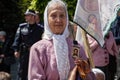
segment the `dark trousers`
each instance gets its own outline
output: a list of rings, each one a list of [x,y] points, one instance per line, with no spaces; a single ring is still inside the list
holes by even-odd
[[[28,69],[29,57],[29,52],[27,51],[28,52],[23,52],[24,56],[23,54],[20,58],[20,62],[19,75],[20,80],[28,80],[27,75],[28,77]]]
[[[116,56],[110,55],[109,56],[109,66],[108,64],[109,68],[109,72],[111,73],[109,77],[110,77],[110,80],[114,80],[116,72],[117,72],[117,67]]]
[[[110,77],[109,77],[111,73],[109,71],[108,64],[107,66],[101,67],[96,66],[96,68],[100,69],[101,70],[105,73],[105,80],[110,80]]]
[[[0,71],[4,71],[5,72],[10,73],[10,65],[6,65],[5,63],[0,63]]]
[[[101,69],[105,74],[106,79],[104,80],[114,80],[117,68],[116,57],[111,55],[109,55],[109,64],[107,66],[101,67],[95,67]]]

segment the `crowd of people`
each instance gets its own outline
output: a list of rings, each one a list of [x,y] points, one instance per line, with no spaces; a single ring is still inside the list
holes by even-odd
[[[117,62],[116,62],[120,47],[120,32],[119,28],[120,24],[120,10],[118,10],[117,16],[115,21],[111,23],[111,27],[109,31],[105,36],[104,41],[105,39],[104,47],[101,47],[95,39],[94,39],[89,35],[87,35],[88,40],[90,48],[92,54],[91,54],[95,68],[92,68],[90,65],[89,59],[86,54],[84,48],[81,44],[80,42],[75,40],[75,36],[77,29],[77,25],[73,23],[71,24],[69,20],[67,7],[65,2],[61,0],[53,0],[49,1],[45,9],[44,14],[44,24],[45,25],[41,24],[40,19],[39,12],[28,8],[24,14],[25,18],[25,23],[20,23],[16,32],[14,40],[10,40],[7,36],[7,32],[3,31],[0,31],[0,80],[11,80],[12,78],[10,75],[10,66],[15,63],[16,63],[16,59],[19,59],[18,72],[18,76],[17,80],[114,80],[117,70]],[[90,28],[91,27],[95,28],[95,26],[91,24]],[[89,19],[92,20],[94,16],[93,16]]]

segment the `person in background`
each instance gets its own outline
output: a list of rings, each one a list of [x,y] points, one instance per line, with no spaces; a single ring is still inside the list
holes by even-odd
[[[36,14],[34,10],[28,9],[27,10],[24,14],[25,14],[25,17],[26,23],[23,23],[19,24],[19,26],[16,32],[15,38],[12,46],[14,50],[14,53],[15,57],[20,59],[20,63],[19,76],[20,80],[27,80],[28,68],[29,56],[29,52],[32,45],[36,42],[40,40],[41,40],[41,35],[42,37],[43,29],[39,26],[41,25],[36,24],[36,19],[35,21],[36,17]]]
[[[69,23],[69,27],[68,28],[70,33],[70,37],[74,39],[75,39],[77,30],[77,27],[80,27],[76,25],[78,24],[76,24],[70,21]]]
[[[90,65],[81,64],[80,62],[83,62],[80,60],[84,60],[86,61],[88,60],[86,56],[82,46],[80,44],[74,43],[73,42],[73,38],[72,40],[69,36],[69,32],[68,27],[69,22],[67,8],[66,4],[61,0],[51,0],[48,4],[45,9],[44,16],[44,31],[42,40],[41,40],[37,42],[31,47],[30,54],[29,62],[28,79],[31,80],[68,80],[69,75],[70,73],[76,65],[79,67],[83,65],[83,66],[88,68]],[[76,48],[80,51],[76,51],[78,52],[76,58],[73,58],[72,53],[73,49],[72,51],[74,45],[78,46]],[[94,75],[90,75],[92,74],[92,72],[88,72],[85,77],[87,80],[95,80],[95,79]],[[81,80],[81,74],[77,79]],[[81,69],[84,71],[82,67]],[[82,74],[82,71],[81,72]]]
[[[35,11],[36,15],[36,19],[35,17],[36,21],[36,22],[39,26],[40,24],[40,27],[44,28],[44,27],[40,20],[40,13],[37,11]]]
[[[109,55],[117,56],[118,52],[117,47],[115,43],[115,41],[113,35],[111,31],[109,31],[107,35],[105,37],[105,42],[104,47],[101,47],[97,42],[97,41],[90,36],[88,34],[87,38],[88,36],[89,45],[90,43],[90,48],[92,52],[92,56],[95,67],[101,69],[105,74],[105,80],[113,80],[114,76],[112,75],[110,74],[112,74],[111,70],[113,69],[108,67],[113,67],[111,66],[113,65],[110,66],[111,62],[109,60]]]
[[[119,49],[120,47],[120,8],[117,12],[115,20],[111,23],[111,30],[115,39],[116,43]]]
[[[110,77],[109,75],[110,80],[114,80],[116,74],[117,68],[117,62],[118,50],[115,40],[113,36],[113,34],[110,30],[107,35],[105,37],[105,46],[108,46],[106,48],[109,53],[109,62],[108,67],[110,75]]]
[[[11,80],[11,77],[9,73],[1,71],[0,74],[0,80]]]
[[[112,22],[111,21],[111,25],[110,29],[112,32],[116,43],[118,48],[119,54],[116,58],[116,56],[112,56],[111,54],[110,59],[110,61],[113,61],[111,62],[115,64],[114,65],[110,64],[114,67],[113,72],[113,74],[117,73],[115,74],[118,75],[119,69],[119,64],[120,50],[120,7],[117,12],[115,20]],[[116,59],[117,61],[119,63],[116,63]],[[115,66],[118,65],[117,67]],[[118,73],[117,71],[118,69]],[[111,68],[112,68],[112,67],[111,66]]]
[[[5,31],[0,31],[0,71],[4,71],[5,72],[10,73],[10,68],[11,64],[15,62],[15,59],[13,53],[13,49],[11,48],[12,44],[10,40],[10,39],[7,38],[7,35]]]

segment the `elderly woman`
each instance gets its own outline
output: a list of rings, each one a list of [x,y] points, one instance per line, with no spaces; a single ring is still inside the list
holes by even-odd
[[[44,15],[44,27],[45,31],[44,32],[43,39],[40,41],[39,41],[32,46],[30,52],[29,68],[28,75],[28,80],[67,80],[70,72],[75,66],[76,64],[79,65],[80,60],[76,59],[76,62],[72,57],[72,49],[74,45],[73,43],[73,39],[72,41],[69,36],[68,23],[69,23],[68,18],[67,8],[64,2],[60,0],[51,0],[48,4],[45,10]],[[81,59],[87,60],[87,59],[84,52],[83,48],[79,45],[77,46],[80,48],[79,55]],[[95,80],[91,78],[87,80]],[[90,73],[91,75],[91,72]]]

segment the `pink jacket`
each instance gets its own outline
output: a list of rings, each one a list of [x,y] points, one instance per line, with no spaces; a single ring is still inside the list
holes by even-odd
[[[94,65],[99,67],[106,66],[108,63],[109,65],[109,53],[112,55],[117,55],[118,52],[117,47],[115,43],[115,40],[114,40],[112,32],[109,32],[109,38],[107,39],[105,39],[105,46],[104,44],[105,48],[105,49],[100,46],[95,39],[94,39],[90,36],[88,36],[89,44],[90,44],[90,48],[92,52],[93,62],[94,60]]]
[[[112,32],[110,31],[108,35],[109,35],[109,36],[108,40],[106,37],[105,42],[105,46],[108,46],[106,48],[110,54],[117,57],[118,53],[117,45],[116,45]]]
[[[106,66],[108,63],[109,65],[109,55],[107,54],[109,54],[106,49],[103,49],[97,42],[97,41],[90,36],[88,36],[89,44],[90,44],[90,48],[92,52],[92,56],[94,64],[94,65],[99,67]]]
[[[61,80],[59,79],[59,75],[58,73],[56,59],[54,51],[53,42],[52,40],[47,40],[43,39],[43,40],[36,42],[31,48],[30,52],[29,65],[28,76],[28,80]],[[72,40],[68,38],[67,40],[68,44],[69,54],[70,67],[70,71],[74,68],[75,64],[74,63],[74,59],[72,57],[72,52],[73,42]],[[82,46],[78,45],[80,46],[80,57],[85,60],[87,60],[87,58],[83,49]],[[90,78],[85,80],[95,80],[95,78],[92,72],[89,73],[87,78]]]

